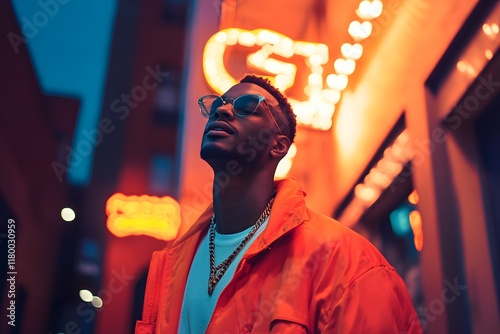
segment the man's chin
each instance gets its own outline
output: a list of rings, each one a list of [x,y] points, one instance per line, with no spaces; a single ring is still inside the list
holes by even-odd
[[[215,145],[203,145],[200,152],[200,157],[204,160],[208,162],[210,160],[225,160],[236,159],[240,156],[234,151],[225,149]]]

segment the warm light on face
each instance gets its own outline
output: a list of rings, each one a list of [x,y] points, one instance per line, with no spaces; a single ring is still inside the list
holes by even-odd
[[[118,193],[111,196],[108,200],[106,205],[107,221],[107,229],[114,235],[118,237],[122,237],[134,235],[147,235],[162,240],[172,240],[177,234],[181,221],[180,207],[176,200],[167,196],[161,198],[154,196],[128,196]]]

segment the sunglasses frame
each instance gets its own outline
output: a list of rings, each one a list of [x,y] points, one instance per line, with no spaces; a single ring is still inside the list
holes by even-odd
[[[212,113],[206,109],[206,107],[203,101],[206,97],[211,97],[216,98],[212,101],[212,105],[216,99],[220,99],[222,102],[221,106],[228,104],[229,100],[234,114],[240,117],[246,117],[252,115],[257,109],[261,102],[264,102],[264,104],[280,134],[283,134],[274,117],[269,107],[268,107],[264,97],[258,94],[243,94],[235,98],[224,98],[220,96],[213,94],[209,94],[203,96],[198,99],[198,104],[201,115],[206,118],[210,118],[215,112],[218,108]],[[259,99],[255,109],[251,113],[247,114],[239,114],[234,107],[234,103],[240,98],[246,96],[255,96]]]

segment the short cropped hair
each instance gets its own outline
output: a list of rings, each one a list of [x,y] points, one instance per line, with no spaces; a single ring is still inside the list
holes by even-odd
[[[252,83],[257,85],[261,87],[270,93],[277,101],[284,117],[286,122],[287,131],[284,132],[293,144],[296,131],[296,117],[294,113],[290,104],[285,96],[275,87],[271,83],[267,78],[262,77],[251,74],[247,74],[244,78],[240,80],[240,83]]]

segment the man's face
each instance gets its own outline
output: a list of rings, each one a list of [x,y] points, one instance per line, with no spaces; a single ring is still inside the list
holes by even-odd
[[[265,101],[261,102],[254,113],[248,116],[242,117],[235,114],[233,109],[232,100],[218,108],[213,116],[208,119],[202,138],[201,153],[201,157],[208,162],[235,160],[244,165],[256,163],[262,159],[269,151],[269,144],[275,134],[278,130],[269,113],[268,108],[277,108],[278,103],[273,96],[260,86],[250,83],[239,83],[227,91],[222,97],[234,99],[245,94],[257,94],[264,97]]]

